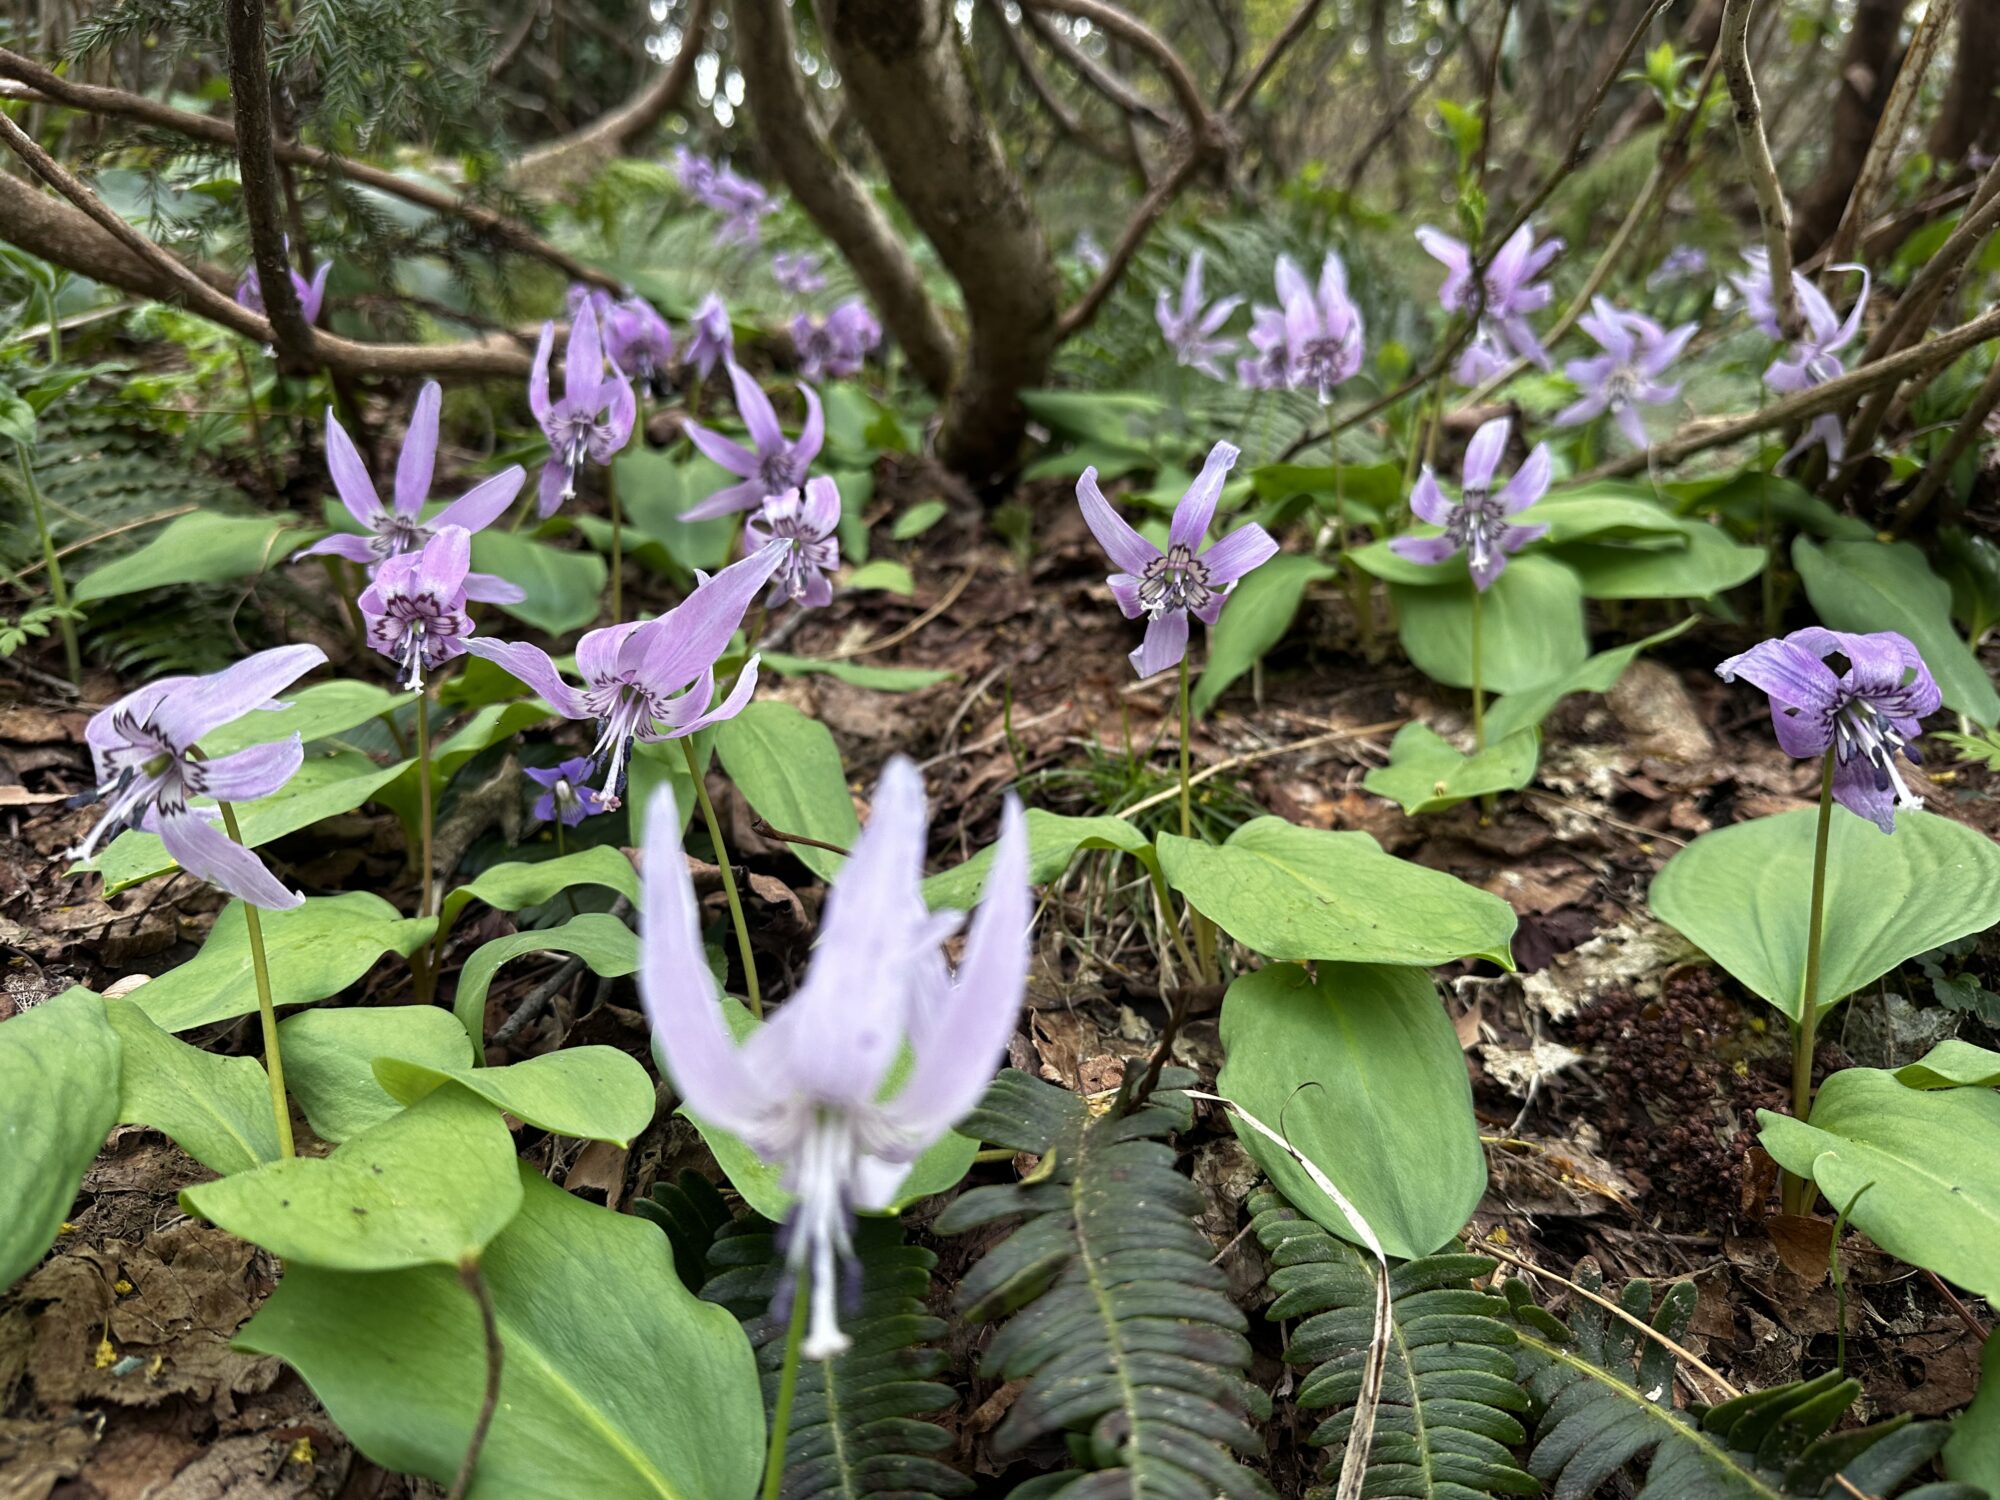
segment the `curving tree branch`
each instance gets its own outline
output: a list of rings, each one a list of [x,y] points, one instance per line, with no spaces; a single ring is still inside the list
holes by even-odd
[[[1145,173],[1131,140],[1125,137],[1100,138],[1058,94],[1043,76],[1020,27],[1008,21],[999,0],[987,0],[994,24],[1006,43],[1020,75],[1035,98],[1063,136],[1091,154],[1112,165]],[[1023,25],[1029,24],[1033,11],[1023,11]]]
[[[281,188],[273,146],[273,126],[263,0],[223,0],[230,89],[236,116],[237,155],[242,196],[263,303],[280,364],[297,372],[315,368],[312,330],[292,281],[281,207]]]
[[[1141,20],[1105,0],[1021,0],[1025,10],[1060,13],[1082,18],[1109,34],[1121,38],[1149,56],[1166,80],[1188,127],[1198,139],[1212,139],[1216,124],[1190,68],[1171,44]]]
[[[1022,6],[1022,19],[1043,44],[1128,118],[1166,130],[1174,129],[1176,122],[1171,114],[1139,93],[1122,77],[1083,49],[1066,30],[1051,23],[1043,12],[1031,5]]]

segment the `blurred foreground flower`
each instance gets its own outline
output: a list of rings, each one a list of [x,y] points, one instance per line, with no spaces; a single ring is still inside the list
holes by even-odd
[[[921,893],[928,821],[924,788],[917,767],[901,756],[889,760],[875,791],[872,816],[828,894],[821,932],[801,988],[740,1047],[726,1023],[704,951],[697,904],[681,846],[680,821],[670,790],[655,795],[646,824],[641,986],[645,1007],[666,1070],[696,1117],[736,1134],[783,1173],[783,1187],[795,1197],[784,1240],[794,1296],[799,1274],[810,1275],[810,1321],[802,1353],[810,1359],[831,1359],[850,1344],[838,1324],[839,1262],[851,1258],[853,1213],[890,1207],[914,1160],[973,1108],[989,1085],[1016,1022],[1026,983],[1030,911],[1025,828],[1017,801],[1007,797],[994,862],[956,974],[950,972],[941,947],[963,920],[955,913],[928,914]],[[900,1089],[882,1098],[891,1070],[907,1052],[911,1063]]]
[[[370,534],[333,533],[293,555],[335,555],[372,567],[392,557],[420,549],[440,530],[458,526],[469,533],[484,529],[504,513],[524,483],[525,472],[518,464],[486,479],[427,522],[422,515],[432,483],[438,439],[441,387],[431,380],[421,390],[398,458],[392,507],[384,507],[351,437],[328,406],[325,445],[329,471],[344,507]],[[466,598],[503,604],[518,602],[526,596],[519,586],[495,575],[468,571],[464,581]]]
[[[608,466],[630,438],[637,410],[631,383],[615,364],[606,375],[600,328],[594,307],[588,298],[581,303],[571,325],[564,358],[565,393],[561,402],[550,402],[550,363],[554,339],[554,323],[545,323],[529,379],[529,405],[552,447],[540,475],[538,514],[545,519],[576,494],[577,475],[585,459]]]
[[[1644,451],[1651,444],[1638,406],[1671,404],[1679,396],[1681,384],[1661,385],[1660,379],[1677,359],[1697,328],[1692,321],[1668,331],[1651,318],[1616,308],[1602,297],[1593,300],[1592,312],[1579,319],[1579,326],[1604,349],[1603,355],[1570,361],[1564,366],[1569,378],[1584,389],[1581,398],[1555,415],[1557,426],[1577,426],[1608,412],[1631,446]]]
[[[298,907],[304,898],[273,877],[254,853],[235,842],[189,804],[195,796],[242,803],[277,792],[296,772],[304,759],[300,737],[251,746],[213,759],[190,758],[201,737],[253,711],[278,706],[271,698],[327,658],[317,646],[295,645],[260,652],[206,677],[171,677],[146,685],[96,714],[86,728],[98,785],[75,804],[104,803],[104,815],[70,855],[78,860],[91,858],[100,845],[128,827],[139,827],[159,835],[169,854],[189,873],[254,906],[276,910]]]
[[[1203,289],[1204,252],[1196,250],[1189,256],[1177,303],[1163,287],[1156,295],[1155,318],[1170,353],[1178,365],[1198,370],[1216,381],[1227,378],[1217,360],[1231,354],[1238,345],[1233,337],[1219,336],[1219,331],[1243,300],[1240,296],[1223,297],[1205,307]]]
[[[1441,536],[1398,536],[1389,543],[1393,553],[1421,566],[1439,564],[1462,551],[1467,554],[1468,568],[1476,588],[1482,593],[1500,576],[1510,555],[1548,532],[1546,524],[1516,525],[1509,521],[1543,497],[1551,478],[1551,458],[1546,445],[1537,444],[1513,478],[1495,495],[1493,481],[1509,440],[1510,420],[1498,417],[1480,426],[1468,445],[1463,463],[1461,500],[1453,504],[1444,494],[1427,464],[1411,494],[1411,508],[1420,520],[1445,528]]]
[[[758,507],[767,497],[800,487],[824,439],[824,416],[819,398],[810,386],[798,386],[807,412],[797,441],[786,440],[770,400],[754,377],[732,361],[728,367],[738,412],[755,447],[753,451],[692,420],[684,422],[685,433],[701,453],[742,481],[720,490],[681,514],[682,521],[696,521]]]
[[[632,742],[679,738],[736,715],[749,700],[757,683],[757,657],[750,657],[725,701],[710,709],[715,685],[714,663],[726,648],[756,593],[785,560],[787,548],[775,543],[704,580],[678,607],[652,620],[611,626],[586,633],[576,645],[576,669],[587,685],[580,690],[567,683],[547,653],[526,643],[477,638],[466,643],[471,653],[491,661],[531,688],[566,720],[596,720],[600,733],[591,758],[603,761],[602,806],[609,810],[619,807]]]
[[[1768,694],[1774,731],[1783,751],[1798,759],[1834,753],[1833,797],[1845,807],[1892,834],[1896,808],[1920,808],[1923,802],[1904,784],[1897,757],[1922,764],[1911,742],[1922,733],[1920,720],[1941,707],[1941,692],[1913,643],[1897,632],[1854,634],[1814,626],[1763,642],[1721,663],[1716,670],[1726,682],[1742,677]],[[1845,670],[1837,674],[1826,659],[1836,655],[1845,659]]]
[[[572,757],[553,767],[524,767],[524,775],[545,789],[532,806],[531,815],[539,822],[559,822],[568,827],[576,827],[586,817],[608,810],[608,805],[596,790],[586,784],[594,772],[594,763],[589,757]]]
[[[1162,552],[1121,518],[1101,492],[1094,467],[1087,468],[1077,484],[1077,495],[1086,523],[1111,561],[1122,570],[1106,580],[1126,619],[1148,618],[1143,642],[1129,656],[1141,679],[1180,664],[1187,650],[1190,614],[1214,626],[1233,585],[1278,552],[1277,543],[1256,523],[1247,524],[1202,550],[1226,476],[1239,454],[1237,447],[1219,441],[1174,511],[1170,527],[1168,551]]]
[[[420,690],[426,673],[463,654],[474,625],[466,613],[470,536],[462,526],[442,527],[418,551],[398,554],[381,563],[370,586],[361,593],[357,601],[366,625],[368,642],[376,651],[400,663],[404,688]]]

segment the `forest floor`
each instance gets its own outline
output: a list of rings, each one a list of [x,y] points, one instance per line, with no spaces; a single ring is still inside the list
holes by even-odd
[[[1694,1280],[1701,1296],[1687,1347],[1741,1387],[1773,1385],[1831,1368],[1844,1309],[1847,1368],[1866,1388],[1855,1418],[1945,1414],[1969,1400],[1979,1370],[1978,1328],[1935,1282],[1849,1235],[1840,1248],[1841,1293],[1828,1278],[1826,1229],[1770,1218],[1772,1167],[1754,1146],[1754,1110],[1785,1107],[1790,1051],[1777,1015],[1693,955],[1647,913],[1646,888],[1666,857],[1708,827],[1809,804],[1815,771],[1772,745],[1761,697],[1717,681],[1711,664],[1744,644],[1745,631],[1708,620],[1633,666],[1609,697],[1574,696],[1549,720],[1537,785],[1500,801],[1412,819],[1359,785],[1401,722],[1418,717],[1449,733],[1465,723],[1464,697],[1433,688],[1394,651],[1364,652],[1343,595],[1310,597],[1288,642],[1223,698],[1193,741],[1203,815],[1239,819],[1254,805],[1308,826],[1367,831],[1393,852],[1491,889],[1518,912],[1517,976],[1466,963],[1439,975],[1473,1083],[1492,1179],[1469,1236],[1555,1273],[1591,1255],[1614,1286],[1630,1276]],[[207,1174],[154,1132],[121,1127],[89,1173],[57,1249],[0,1304],[0,1500],[434,1494],[355,1455],[295,1374],[228,1344],[278,1276],[272,1258],[181,1213],[176,1189]],[[858,789],[892,750],[922,762],[934,803],[933,869],[952,865],[993,837],[1003,791],[1028,781],[1036,804],[1079,813],[1172,784],[1173,678],[1137,685],[1124,656],[1136,639],[1102,587],[1103,563],[1061,485],[1031,488],[1039,534],[1025,572],[967,501],[910,549],[916,596],[848,595],[801,623],[785,650],[953,672],[922,693],[891,695],[816,676],[764,681],[834,731]],[[87,784],[84,721],[23,653],[0,670],[0,1018],[79,982],[101,990],[181,962],[198,948],[218,902],[195,881],[172,877],[102,901],[92,880],[67,881],[63,853],[90,815],[60,804]],[[1073,870],[1049,900],[1028,1013],[1012,1045],[1012,1063],[1085,1094],[1108,1089],[1155,1047],[1165,1016],[1146,930],[1090,870]],[[715,777],[733,852],[748,862],[767,991],[784,992],[808,950],[820,888]],[[527,1154],[566,1187],[619,1206],[706,1156],[693,1132],[665,1110],[629,1153],[523,1133]],[[407,887],[394,818],[363,810],[273,845],[278,868],[310,889]],[[1211,1206],[1202,1223],[1237,1290],[1253,1301],[1265,1270],[1242,1208],[1258,1172],[1207,1106],[1180,1145]],[[1897,992],[1857,997],[1833,1020],[1820,1063],[1893,1063],[1920,1056],[1950,1014]],[[1000,1461],[986,1447],[1012,1391],[971,1377],[980,1333],[955,1326],[949,1357],[975,1398],[941,1415],[960,1440],[952,1460],[994,1494],[1058,1460],[1056,1450]],[[517,1056],[589,1040],[647,1054],[631,987],[586,980],[510,1043]],[[1976,767],[1918,785],[1932,807],[1996,834],[2000,799]],[[1282,1494],[1299,1495],[1320,1458],[1303,1417],[1273,1431],[1272,1476]],[[1220,1059],[1212,997],[1175,1039],[1174,1056],[1212,1084]],[[941,1303],[987,1239],[935,1240]],[[494,986],[491,1026],[547,975],[524,961]],[[1279,1328],[1253,1321],[1259,1383],[1283,1391]],[[406,999],[392,959],[340,1003]],[[255,1048],[254,1027],[238,1021],[189,1038],[223,1051]],[[493,912],[460,925],[456,959],[510,921]],[[1614,633],[1594,619],[1600,645],[1636,637],[1649,622],[1626,618]],[[928,475],[906,471],[883,492],[936,492]],[[94,704],[132,687],[97,674],[85,686]],[[1130,772],[1127,749],[1155,747],[1150,771]],[[906,1216],[921,1234],[943,1199]],[[1007,1180],[1014,1167],[993,1162],[973,1179]],[[1694,1371],[1684,1399],[1717,1397]]]

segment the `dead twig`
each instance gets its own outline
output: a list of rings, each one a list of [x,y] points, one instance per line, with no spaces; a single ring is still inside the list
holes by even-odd
[[[1790,210],[1771,153],[1762,106],[1749,53],[1748,30],[1757,0],[1725,0],[1719,47],[1734,108],[1734,120],[1740,149],[1757,203],[1769,262],[1773,299],[1779,325],[1787,337],[1796,337],[1802,324],[1792,277]]]

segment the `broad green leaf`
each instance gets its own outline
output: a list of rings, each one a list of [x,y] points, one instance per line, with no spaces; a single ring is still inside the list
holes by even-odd
[[[1594,599],[1707,599],[1750,580],[1762,570],[1767,556],[1762,548],[1734,541],[1719,526],[1700,520],[1667,518],[1680,527],[1681,543],[1672,547],[1594,540],[1553,548],[1550,554],[1569,567],[1580,578],[1585,596]]]
[[[225,582],[261,572],[280,563],[320,533],[316,530],[300,530],[291,519],[279,516],[227,516],[206,510],[176,518],[140,549],[94,569],[75,584],[72,595],[80,603],[152,589],[191,584]]]
[[[1617,481],[1606,481],[1550,493],[1523,519],[1551,527],[1544,545],[1559,546],[1587,539],[1649,543],[1656,547],[1679,547],[1686,523],[1655,498],[1649,486]]]
[[[1247,474],[1255,493],[1259,498],[1278,502],[1301,493],[1332,500],[1336,495],[1350,506],[1371,508],[1376,514],[1385,514],[1405,497],[1401,463],[1384,463],[1361,465],[1275,463],[1258,466]],[[1331,503],[1324,508],[1332,512]]]
[[[346,1141],[325,1158],[295,1157],[183,1189],[183,1208],[296,1264],[345,1271],[389,1271],[421,1265],[455,1266],[477,1256],[520,1208],[521,1193],[512,1138],[498,1110],[462,1088],[451,1084]]]
[[[715,744],[723,769],[753,810],[775,829],[851,848],[861,831],[837,747],[828,728],[786,703],[768,700],[754,703],[717,728]],[[842,856],[805,844],[786,847],[821,879],[831,879],[842,863]]]
[[[680,459],[637,442],[628,446],[615,462],[621,504],[631,527],[660,542],[683,569],[715,570],[725,564],[741,518],[733,515],[692,523],[679,520],[681,514],[735,479],[704,457]]]
[[[890,592],[906,598],[914,594],[915,582],[909,567],[901,562],[885,558],[867,562],[854,569],[844,580],[844,587],[855,590],[876,590]]]
[[[1938,1042],[1922,1059],[1895,1070],[1894,1076],[1904,1086],[1923,1090],[1965,1087],[2000,1088],[2000,1053],[1954,1038]]]
[[[1427,976],[1407,968],[1345,964],[1320,965],[1316,979],[1299,967],[1281,963],[1244,976],[1229,986],[1219,1021],[1225,1058],[1216,1089],[1281,1134],[1335,1183],[1374,1230],[1389,1256],[1412,1260],[1442,1247],[1462,1229],[1486,1188],[1486,1172],[1466,1066],[1454,1028]],[[1285,1151],[1245,1125],[1236,1132],[1243,1145],[1294,1207],[1342,1238],[1362,1242],[1333,1201]]]
[[[1990,1496],[2000,1494],[2000,1339],[1988,1338],[1983,1347],[1979,1382],[1972,1404],[1953,1421],[1951,1436],[1940,1455],[1944,1472],[1951,1481],[1979,1486]]]
[[[783,1223],[795,1199],[782,1185],[782,1168],[765,1161],[737,1135],[703,1120],[684,1105],[675,1111],[694,1125],[731,1184],[755,1212],[774,1223]],[[916,1160],[886,1211],[894,1214],[913,1202],[956,1186],[972,1165],[979,1143],[949,1130]],[[739,1046],[761,1025],[740,1000],[726,995],[721,1001],[727,1023]],[[907,1051],[889,1075],[882,1094],[889,1098],[904,1082],[911,1059]],[[664,1076],[670,1076],[656,1048],[656,1060]]]
[[[811,659],[774,652],[762,652],[762,667],[786,676],[823,674],[858,687],[898,693],[918,691],[955,678],[957,673],[940,669],[879,666],[860,661]]]
[[[1334,576],[1336,569],[1307,555],[1280,553],[1251,573],[1233,590],[1211,634],[1208,659],[1191,697],[1193,713],[1203,716],[1219,695],[1281,641],[1294,619],[1305,590],[1312,582]]]
[[[269,965],[274,1003],[279,1007],[312,1003],[339,993],[360,979],[385,952],[406,956],[431,938],[435,926],[431,919],[406,919],[383,898],[358,890],[331,897],[308,897],[302,906],[288,911],[264,911],[260,923]],[[199,955],[134,991],[133,1000],[163,1031],[174,1032],[256,1011],[258,1004],[242,904],[233,900],[219,913]]]
[[[453,1011],[470,1039],[476,1056],[483,1061],[485,1005],[488,991],[498,966],[517,956],[537,952],[555,952],[581,957],[594,974],[617,978],[634,972],[638,966],[637,938],[625,923],[605,913],[585,913],[555,927],[518,932],[487,942],[473,952],[460,972]]]
[[[1915,955],[2000,923],[2000,845],[1951,819],[1920,811],[1901,812],[1893,836],[1836,805],[1830,826],[1818,1010],[1822,1013]],[[1650,898],[1654,911],[1750,989],[1795,1021],[1800,1019],[1817,810],[1803,809],[1726,827],[1703,835],[1673,857],[1652,883]]]
[[[1134,435],[1134,419],[1150,421],[1164,409],[1160,399],[1147,393],[1123,391],[1029,390],[1020,392],[1020,400],[1031,416],[1061,437],[1114,450],[1118,455],[1150,464],[1153,456],[1145,440]]]
[[[107,1019],[104,1000],[87,990],[74,987],[0,1024],[0,1206],[0,1288],[5,1288],[31,1269],[57,1237],[86,1171],[119,1117],[120,1040]]]
[[[1159,858],[1169,884],[1230,935],[1268,958],[1427,966],[1478,956],[1512,970],[1509,943],[1517,921],[1508,903],[1449,875],[1390,856],[1366,833],[1310,830],[1269,815],[1244,824],[1220,847],[1164,833],[1158,839]]]
[[[918,503],[896,519],[891,528],[891,539],[898,541],[911,540],[929,530],[947,514],[947,506],[942,500],[932,499]]]
[[[1961,527],[1941,527],[1937,541],[1940,570],[1952,589],[1954,618],[1971,641],[1981,641],[2000,619],[2000,547],[1984,534],[1969,532]]]
[[[252,848],[359,807],[414,765],[412,761],[381,768],[360,752],[344,751],[325,756],[309,756],[291,780],[275,794],[238,807],[238,817],[244,840]],[[96,869],[102,876],[107,897],[178,867],[156,834],[127,829],[93,860],[77,864],[71,873]],[[212,805],[196,802],[198,809]]]
[[[121,1043],[119,1122],[144,1125],[164,1133],[199,1163],[222,1175],[247,1170],[280,1155],[269,1077],[256,1058],[212,1054],[181,1041],[156,1025],[141,1007],[129,1000],[107,999],[104,1003],[110,1025]]]
[[[387,1092],[405,1104],[413,1104],[447,1083],[457,1082],[495,1106],[543,1130],[579,1139],[602,1140],[625,1147],[652,1122],[656,1091],[644,1068],[630,1056],[604,1044],[572,1046],[504,1067],[475,1067],[463,1063],[442,1065],[390,1056],[377,1057],[373,1065],[374,1077]]]
[[[539,861],[508,862],[488,867],[472,881],[449,892],[441,904],[440,923],[448,930],[468,903],[477,900],[497,910],[510,912],[547,903],[574,886],[595,886],[610,889],[636,903],[639,898],[638,877],[630,859],[614,846],[598,845],[566,855]]]
[[[450,1012],[431,1005],[403,1004],[390,1006],[309,1010],[282,1021],[279,1028],[287,1085],[317,1136],[329,1142],[338,1143],[397,1114],[404,1106],[375,1080],[374,1059],[387,1056],[444,1067],[462,1066],[473,1060],[465,1031]]]
[[[287,691],[282,700],[288,705],[283,710],[251,712],[214,730],[200,741],[204,753],[218,757],[253,744],[280,741],[296,733],[307,743],[336,736],[413,700],[414,693],[394,692],[372,683],[342,678]]]
[[[1692,616],[1647,638],[1590,656],[1580,666],[1547,682],[1509,693],[1489,706],[1485,717],[1489,743],[1504,740],[1528,728],[1538,727],[1563,698],[1574,692],[1609,692],[1641,652],[1678,636],[1697,623]]]
[[[2000,723],[2000,693],[1953,623],[1951,586],[1932,572],[1921,551],[1910,542],[1836,541],[1818,544],[1803,536],[1794,540],[1792,556],[1815,612],[1828,628],[1858,633],[1895,630],[1913,641],[1938,684],[1946,706],[1990,727]]]
[[[1151,841],[1128,820],[1112,816],[1067,816],[1032,807],[1024,815],[1029,847],[1029,883],[1042,885],[1059,877],[1079,851],[1090,849],[1118,850],[1135,855],[1150,867],[1154,862]],[[979,897],[995,854],[991,845],[954,868],[929,877],[923,885],[924,899],[931,908],[968,910]]]
[[[1753,537],[1786,526],[1824,538],[1868,541],[1874,534],[1865,520],[1838,512],[1824,500],[1790,480],[1759,470],[1748,470],[1718,484],[1708,481],[1669,486],[1684,513],[1723,515],[1736,522],[1741,531]]]
[[[1522,730],[1507,738],[1489,742],[1485,749],[1468,756],[1423,723],[1413,721],[1400,729],[1391,744],[1389,765],[1371,769],[1362,780],[1365,789],[1399,803],[1407,815],[1447,809],[1473,797],[1526,787],[1532,780],[1538,763],[1540,738],[1536,729]]]
[[[559,635],[588,626],[598,618],[608,582],[608,567],[595,552],[562,550],[521,535],[490,527],[472,537],[472,563],[475,570],[496,574],[520,586],[527,595],[521,602],[496,606],[506,613],[547,634]]]
[[[1975,1087],[1925,1091],[1906,1087],[1884,1070],[1852,1068],[1837,1072],[1820,1087],[1808,1123],[1759,1109],[1759,1140],[1781,1167],[1814,1182],[1830,1202],[1843,1208],[1853,1199],[1849,1220],[1887,1252],[1991,1300],[2000,1299],[2000,1092]]]
[[[1575,573],[1551,558],[1530,554],[1514,558],[1481,601],[1484,686],[1489,693],[1511,692],[1556,679],[1580,665],[1589,654],[1583,621],[1583,589]],[[1426,587],[1391,584],[1402,641],[1414,664],[1434,681],[1457,687],[1471,686],[1471,628],[1474,590],[1469,580]]]
[[[730,1312],[700,1300],[679,1281],[663,1231],[643,1218],[611,1212],[565,1193],[521,1163],[522,1208],[481,1259],[504,1353],[499,1401],[467,1500],[570,1496],[622,1500],[733,1500],[754,1495],[763,1457],[764,1411],[751,1344]],[[344,1433],[377,1465],[449,1484],[463,1458],[481,1403],[486,1364],[479,1312],[454,1273],[439,1266],[368,1275],[294,1266],[237,1339],[238,1346],[281,1357],[298,1370]]]

